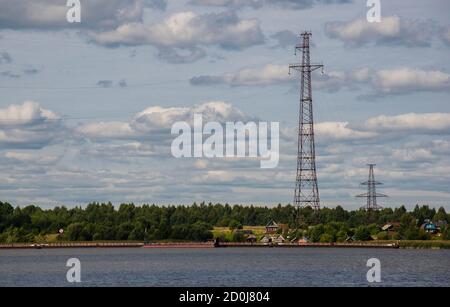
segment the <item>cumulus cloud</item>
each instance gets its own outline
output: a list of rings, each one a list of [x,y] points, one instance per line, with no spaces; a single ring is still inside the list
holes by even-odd
[[[348,71],[332,71],[326,72],[321,75],[315,75],[314,83],[313,84],[315,88],[329,92],[336,92],[342,89],[346,89],[353,90],[358,89],[362,85],[366,84],[370,82],[374,72],[373,70],[367,67],[363,67]]]
[[[377,71],[373,83],[374,87],[378,89],[385,94],[389,94],[406,93],[410,91],[450,91],[450,74],[445,73],[437,70],[431,70],[427,71],[408,68],[401,68],[399,69],[386,69]]]
[[[246,7],[257,8],[261,8],[263,4],[263,0],[190,0],[189,4],[204,6],[223,7],[232,8],[234,9]]]
[[[370,94],[361,97],[375,98],[390,95],[396,95],[409,94],[415,92],[445,92],[450,91],[450,74],[437,70],[424,70],[405,67],[377,70],[366,67],[362,67],[348,72],[342,71],[336,71],[326,72],[324,75],[316,77],[314,87],[331,92],[335,92],[344,89],[355,90],[365,86],[370,90]]]
[[[214,121],[222,123],[229,121],[246,121],[251,118],[240,110],[227,103],[218,101],[200,104],[190,107],[177,107],[167,108],[158,106],[150,107],[137,114],[128,122],[108,122],[84,124],[76,128],[76,132],[79,136],[94,139],[148,139],[159,140],[164,137],[163,141],[169,141],[170,139],[172,125],[176,122],[183,121],[193,124],[194,114],[202,114],[205,122],[210,121]]]
[[[40,147],[51,142],[47,140],[36,147],[10,146],[0,156],[4,174],[2,181],[3,193],[10,199],[26,201],[27,196],[47,205],[50,200],[70,203],[96,200],[133,201],[149,201],[143,195],[157,202],[182,202],[184,197],[190,200],[193,194],[209,199],[219,193],[221,198],[237,190],[252,202],[256,198],[268,202],[277,202],[288,192],[295,177],[295,152],[296,133],[294,129],[290,129],[291,138],[284,138],[279,169],[264,171],[259,169],[254,162],[245,159],[241,161],[172,159],[168,149],[173,137],[170,133],[172,124],[177,121],[192,121],[193,113],[202,113],[205,121],[247,121],[255,119],[229,104],[219,101],[184,107],[150,107],[135,115],[130,121],[118,122],[85,123],[73,128],[72,133],[90,142],[74,142],[75,148],[52,146],[44,151],[21,150]],[[441,169],[438,176],[429,169],[430,163],[439,168],[448,164],[450,125],[450,115],[445,113],[435,114],[408,114],[370,118],[359,125],[346,122],[323,122],[316,125],[318,164],[319,176],[323,190],[341,188],[349,189],[368,174],[364,163],[375,162],[379,164],[377,173],[379,179],[386,182],[408,178],[408,184],[417,179],[426,183],[427,189],[438,190],[448,181],[448,169]],[[61,125],[50,126],[60,121],[59,116],[30,102],[0,110],[0,117],[10,119],[7,123],[3,122],[0,131],[16,129],[51,136],[53,131],[62,130]],[[417,142],[417,137],[408,141],[407,136],[432,133],[435,137],[428,143]],[[27,191],[26,197],[17,192],[18,187],[33,186],[33,190]],[[402,136],[387,146],[384,137],[391,135]],[[336,197],[347,201],[354,191],[341,196],[331,193],[334,202]],[[39,139],[34,135],[27,141],[36,143]],[[0,147],[4,150],[5,146],[0,132]],[[390,168],[402,168],[392,172],[382,170]],[[53,153],[54,147],[61,148],[61,152]],[[45,171],[47,181],[43,181],[41,175]],[[181,170],[184,174],[183,178],[176,176]],[[184,196],[177,194],[180,187]],[[186,183],[186,176],[193,179]],[[274,187],[273,178],[277,179]],[[264,190],[264,196],[259,195]]]
[[[427,47],[431,45],[434,36],[438,29],[438,25],[434,22],[430,20],[413,20],[397,17],[399,16],[390,16],[388,17],[383,17],[381,23],[370,23],[363,19],[359,19],[348,22],[339,22],[339,21],[327,23],[325,27],[325,32],[328,37],[343,41],[346,45],[356,47],[367,45],[400,45],[410,47]]]
[[[374,138],[379,135],[375,132],[369,131],[360,131],[351,127],[348,122],[323,122],[315,125],[315,131],[318,137],[326,140],[343,141],[349,141],[364,140]]]
[[[374,98],[389,95],[398,95],[424,91],[435,92],[445,92],[450,91],[450,74],[437,70],[422,70],[405,67],[377,70],[367,67],[362,67],[347,71],[330,71],[323,74],[314,74],[313,79],[313,85],[316,89],[331,92],[336,92],[343,89],[356,90],[365,88],[369,89],[370,93],[362,97],[367,97]],[[287,65],[268,64],[260,68],[246,68],[233,73],[229,73],[221,75],[209,75],[197,76],[190,79],[191,85],[198,86],[223,85],[234,86],[264,86],[285,83],[290,83],[297,79],[287,74],[288,70]]]
[[[67,12],[66,1],[56,0],[0,0],[0,29],[35,29],[50,30],[68,28],[73,28],[73,25],[67,22],[66,17]],[[97,0],[93,1],[82,1],[81,11],[82,21],[77,27],[97,29],[109,29],[114,28],[122,24],[132,22],[141,22],[142,20],[145,7],[164,9],[166,1],[156,0]]]
[[[89,123],[76,128],[75,132],[87,138],[100,139],[128,139],[132,138],[136,135],[133,130],[128,123],[118,122],[101,122],[97,123]]]
[[[424,113],[420,114],[414,113],[405,114],[394,116],[388,116],[384,115],[372,118],[366,121],[365,128],[374,131],[404,132],[429,133],[444,133],[448,134],[450,131],[450,113]]]
[[[219,7],[224,7],[234,9],[238,9],[248,7],[252,8],[257,9],[261,8],[265,6],[277,7],[285,9],[298,10],[311,8],[315,5],[322,4],[324,5],[329,4],[340,4],[351,3],[353,0],[191,0],[190,3],[196,5],[210,6]]]
[[[206,85],[218,85],[223,84],[231,86],[261,86],[289,82],[295,80],[287,74],[289,73],[287,65],[282,65],[268,64],[261,68],[249,68],[243,69],[237,72],[216,76],[207,75],[194,77],[190,79],[190,83],[197,86]]]
[[[433,161],[435,157],[431,151],[431,150],[424,148],[403,148],[399,149],[394,149],[392,152],[392,158],[394,158],[397,162],[416,163],[425,162],[429,162]]]
[[[329,145],[344,144],[352,143],[357,144],[374,144],[385,143],[393,140],[397,141],[402,138],[406,138],[410,136],[427,135],[450,135],[450,113],[409,113],[394,116],[382,115],[366,119],[361,123],[337,122],[320,122],[315,124],[315,132],[317,139]],[[297,129],[285,128],[281,130],[281,135],[283,139],[289,142],[297,142]],[[435,147],[444,150],[448,147],[448,142],[440,142],[435,144]]]
[[[11,105],[8,107],[0,110],[0,148],[40,148],[44,147],[59,137],[64,129],[61,122],[61,118],[51,111],[41,108],[37,102],[27,101],[20,105]]]
[[[121,26],[114,30],[105,32],[91,32],[90,36],[94,42],[100,45],[109,46],[127,45],[130,46],[143,45],[147,44],[165,48],[178,48],[191,49],[200,46],[216,45],[226,49],[240,49],[264,43],[264,36],[260,27],[258,19],[240,19],[235,13],[231,12],[213,13],[201,15],[189,11],[176,13],[170,16],[162,22],[157,24],[149,25],[141,23],[128,23]]]
[[[262,86],[284,83],[291,83],[298,79],[288,74],[289,70],[287,65],[268,64],[260,68],[246,68],[233,73],[229,73],[221,75],[207,75],[194,77],[190,79],[190,83],[197,86],[204,85],[219,85],[223,84],[231,86]],[[330,92],[335,92],[344,88],[355,89],[359,85],[370,82],[374,71],[367,67],[361,67],[348,72],[336,71],[325,72],[324,74],[313,74],[313,86],[318,89]]]

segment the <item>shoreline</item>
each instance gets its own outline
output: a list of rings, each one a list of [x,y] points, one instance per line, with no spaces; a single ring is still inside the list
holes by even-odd
[[[356,243],[317,243],[295,244],[282,244],[242,243],[222,243],[215,245],[211,242],[206,243],[196,242],[168,243],[151,243],[147,244],[141,243],[119,242],[83,242],[36,244],[28,244],[24,243],[14,244],[0,244],[0,250],[25,249],[71,249],[84,248],[88,249],[99,248],[139,248],[162,249],[186,249],[209,248],[215,248],[219,249],[224,248],[344,248],[348,249],[351,248],[355,249],[359,248],[386,249],[450,249],[450,242],[442,243],[443,242],[411,241],[398,242]]]

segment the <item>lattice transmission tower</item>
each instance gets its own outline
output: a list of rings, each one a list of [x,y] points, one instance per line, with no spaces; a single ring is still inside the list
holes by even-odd
[[[377,202],[377,198],[384,197],[388,197],[387,195],[381,194],[376,192],[376,186],[378,185],[382,185],[382,183],[380,182],[375,181],[374,170],[374,166],[375,168],[376,164],[368,164],[369,168],[369,180],[360,184],[363,185],[367,186],[367,193],[366,193],[359,195],[355,196],[361,198],[366,198],[367,199],[367,203],[365,207],[364,208],[368,211],[376,211],[382,209],[382,206],[378,205]]]
[[[299,119],[298,142],[297,172],[294,201],[294,206],[301,207],[309,206],[316,210],[320,209],[320,201],[316,170],[316,166],[314,132],[313,106],[312,89],[312,80],[311,75],[314,70],[322,69],[323,73],[323,65],[319,64],[311,64],[310,57],[310,40],[313,33],[305,31],[301,35],[301,43],[296,46],[296,55],[299,50],[302,55],[302,60],[301,64],[291,64],[288,71],[295,70],[299,71],[301,75],[300,96],[300,114]]]

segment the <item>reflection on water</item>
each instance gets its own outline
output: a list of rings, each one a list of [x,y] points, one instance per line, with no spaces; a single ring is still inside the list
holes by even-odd
[[[66,282],[66,261],[70,258],[79,258],[82,265],[82,286],[308,286],[369,286],[366,277],[367,269],[366,264],[369,258],[379,258],[382,266],[382,286],[450,286],[450,250],[406,250],[372,249],[275,249],[231,248],[227,249],[76,249],[54,250],[0,250],[0,286],[72,286]]]

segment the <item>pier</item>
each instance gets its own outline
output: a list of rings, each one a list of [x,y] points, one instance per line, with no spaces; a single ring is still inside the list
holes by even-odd
[[[145,245],[142,243],[138,243],[116,242],[89,242],[81,243],[83,242],[78,243],[74,242],[75,243],[60,243],[38,244],[39,243],[29,244],[24,243],[16,244],[0,244],[0,249],[57,249],[80,248],[140,248]]]

